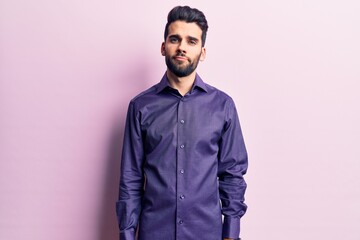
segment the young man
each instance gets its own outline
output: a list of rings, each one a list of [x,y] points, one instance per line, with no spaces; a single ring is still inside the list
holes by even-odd
[[[167,71],[159,83],[132,99],[129,106],[124,137],[121,172],[119,201],[117,203],[117,211],[121,240],[134,240],[137,227],[139,240],[207,240],[238,239],[240,231],[240,218],[245,212],[244,195],[246,184],[243,177],[247,169],[247,155],[237,114],[233,100],[229,96],[204,82],[195,71],[199,62],[205,59],[206,51],[204,46],[208,27],[206,19],[202,12],[187,6],[179,7],[172,9],[169,13],[164,36],[165,40],[161,46],[161,53],[165,58]],[[221,214],[225,215],[223,222]]]

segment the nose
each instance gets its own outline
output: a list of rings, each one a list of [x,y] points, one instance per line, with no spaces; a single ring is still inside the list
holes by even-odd
[[[186,43],[183,39],[181,42],[180,40],[177,51],[181,53],[186,53]]]

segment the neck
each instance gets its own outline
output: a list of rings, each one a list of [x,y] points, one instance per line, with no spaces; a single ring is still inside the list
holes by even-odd
[[[167,70],[167,76],[169,83],[172,88],[177,89],[182,96],[183,96],[190,91],[194,83],[196,75],[196,73],[195,71],[189,75],[184,77],[179,77],[173,74],[171,71]]]

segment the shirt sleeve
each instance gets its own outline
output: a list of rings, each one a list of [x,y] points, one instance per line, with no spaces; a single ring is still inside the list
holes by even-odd
[[[127,115],[124,137],[122,154],[120,178],[119,197],[116,205],[116,209],[119,226],[121,240],[134,240],[139,217],[141,210],[141,202],[143,194],[143,188],[144,180],[142,166],[144,155],[142,137],[140,123],[134,106],[134,102],[130,102]]]
[[[226,107],[225,124],[219,146],[218,174],[219,182],[219,190],[222,207],[222,214],[224,215],[223,230],[223,238],[238,238],[240,234],[240,218],[245,214],[247,207],[244,201],[244,196],[247,185],[243,177],[247,170],[248,162],[247,153],[237,113],[234,102],[230,99],[227,103]]]

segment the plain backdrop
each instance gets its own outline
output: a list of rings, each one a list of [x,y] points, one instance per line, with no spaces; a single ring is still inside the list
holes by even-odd
[[[355,0],[336,1],[332,0],[175,1],[67,0],[0,0],[0,240],[116,240],[118,236],[115,208],[118,192],[120,157],[127,105],[132,97],[159,81],[166,69],[160,50],[167,13],[176,5],[188,5],[201,9],[206,15],[210,26],[207,41],[207,59],[199,65],[198,72],[206,82],[232,95],[237,107],[249,155],[248,188],[246,199],[249,208],[242,220],[242,236],[244,240],[360,240],[360,210],[360,93],[360,2]]]

